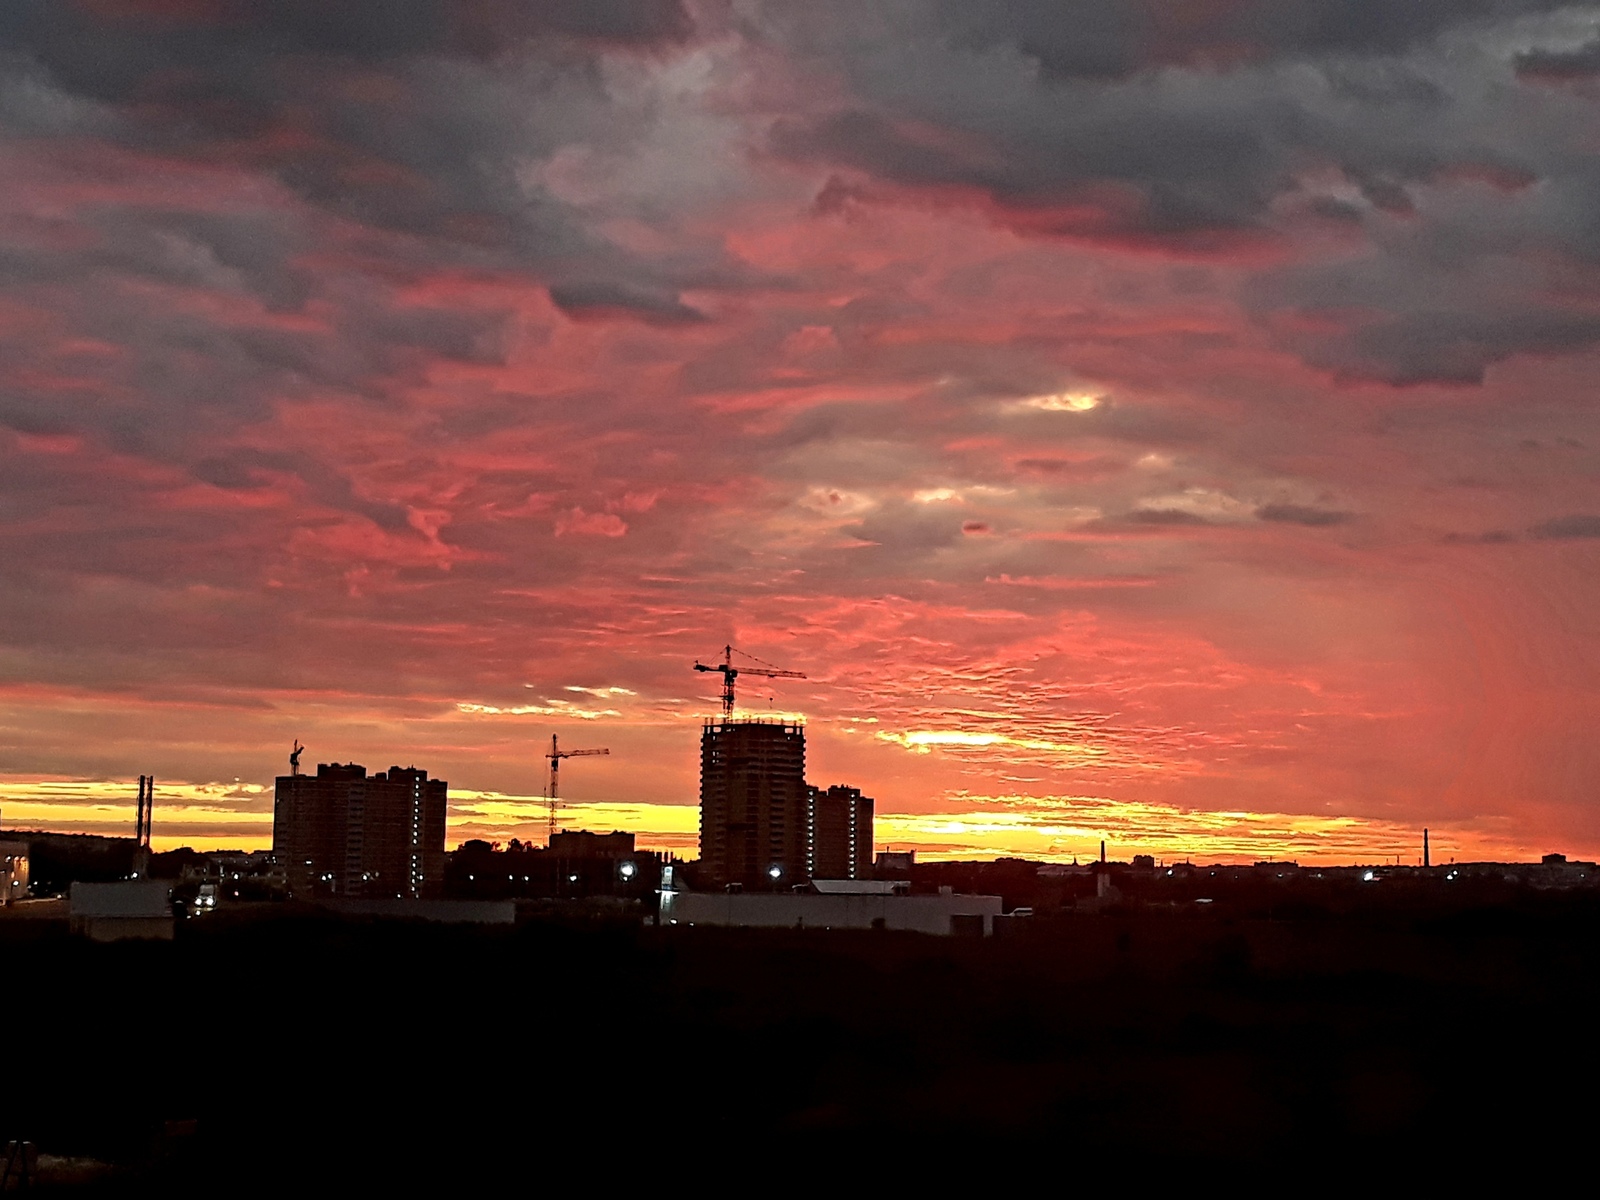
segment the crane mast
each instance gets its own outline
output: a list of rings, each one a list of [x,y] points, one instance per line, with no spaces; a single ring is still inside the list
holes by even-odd
[[[558,829],[559,783],[559,768],[561,760],[567,758],[610,755],[609,748],[601,748],[570,750],[560,750],[558,742],[558,735],[552,734],[550,751],[546,752],[545,756],[549,761],[549,777],[547,798],[548,804],[548,836],[551,840]]]

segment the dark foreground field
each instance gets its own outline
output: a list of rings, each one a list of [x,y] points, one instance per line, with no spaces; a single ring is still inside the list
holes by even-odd
[[[1421,1172],[1578,1165],[1593,1134],[1600,907],[1587,898],[1531,896],[1493,908],[1421,915],[1377,911],[1280,919],[1182,911],[1041,920],[1024,935],[978,943],[895,935],[528,925],[514,931],[343,921],[318,915],[244,920],[219,914],[187,923],[175,943],[86,944],[50,927],[0,922],[6,997],[0,1064],[0,1139],[30,1137],[43,1153],[119,1164],[98,1188],[296,1194],[345,1180],[530,1192],[563,1184],[601,1190],[777,1191],[969,1169],[1057,1176],[1275,1170],[1330,1180],[1388,1168]],[[818,1174],[837,1161],[848,1175]]]

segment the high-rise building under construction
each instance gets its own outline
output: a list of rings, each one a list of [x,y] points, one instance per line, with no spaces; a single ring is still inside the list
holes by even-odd
[[[703,726],[700,821],[701,870],[706,882],[714,885],[783,886],[808,879],[808,791],[805,779],[805,738],[803,726],[790,722],[722,719],[708,722]]]
[[[708,722],[703,726],[700,819],[701,875],[712,886],[738,884],[745,887],[782,888],[813,879],[861,879],[869,877],[873,850],[873,800],[854,788],[837,785],[823,790],[805,783],[805,731],[799,723],[725,719]]]

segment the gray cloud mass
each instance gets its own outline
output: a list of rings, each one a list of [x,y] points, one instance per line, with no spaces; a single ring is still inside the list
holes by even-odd
[[[1256,515],[1261,520],[1270,522],[1296,524],[1312,527],[1321,527],[1342,524],[1349,521],[1353,516],[1348,512],[1291,504],[1268,504],[1257,509]]]
[[[1535,538],[1564,540],[1571,539],[1587,539],[1600,538],[1600,516],[1584,514],[1573,514],[1548,520],[1532,527],[1530,532]]]
[[[770,130],[770,150],[789,159],[841,168],[826,196],[896,204],[905,189],[944,204],[982,197],[992,218],[1025,234],[1227,258],[1244,245],[1290,245],[1318,221],[1335,220],[1378,252],[1265,272],[1243,295],[1265,314],[1330,313],[1355,291],[1371,313],[1344,312],[1315,339],[1286,335],[1290,348],[1342,373],[1400,383],[1477,383],[1492,365],[1520,354],[1562,353],[1600,339],[1590,314],[1552,308],[1542,294],[1561,260],[1593,261],[1600,252],[1600,182],[1582,133],[1594,119],[1586,101],[1517,80],[1586,70],[1596,42],[1567,49],[1589,7],[1540,2],[1380,3],[1375,0],[1304,0],[1205,7],[1135,3],[951,3],[929,0],[861,11],[845,5],[808,6],[804,17],[759,5],[768,36],[845,74],[850,90],[779,117]],[[1507,272],[1472,268],[1486,254],[1510,263],[1517,311],[1506,312]],[[1590,306],[1600,301],[1588,280],[1579,285]]]

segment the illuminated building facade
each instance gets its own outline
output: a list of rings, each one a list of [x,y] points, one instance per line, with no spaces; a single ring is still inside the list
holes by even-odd
[[[369,777],[361,764],[319,764],[316,776],[290,775],[276,778],[273,853],[286,870],[289,889],[296,894],[415,898],[430,894],[443,882],[447,782],[429,779],[426,770],[394,767]]]
[[[786,722],[716,720],[703,726],[700,808],[701,874],[706,885],[739,884],[746,887],[782,887],[808,879],[808,789],[805,779],[805,738],[803,725]]]
[[[28,843],[19,841],[0,841],[0,907],[5,907],[19,900],[27,898],[30,880],[30,848]]]
[[[683,891],[663,886],[660,913],[662,924],[823,929],[882,929],[911,931],[942,936],[986,936],[994,933],[1003,908],[1001,896],[956,894],[948,887],[933,895],[910,895],[889,881],[815,881],[809,888],[737,894]]]
[[[808,787],[808,874],[814,878],[830,880],[866,880],[873,876],[873,830],[874,802],[857,788],[836,785],[826,788]]]

